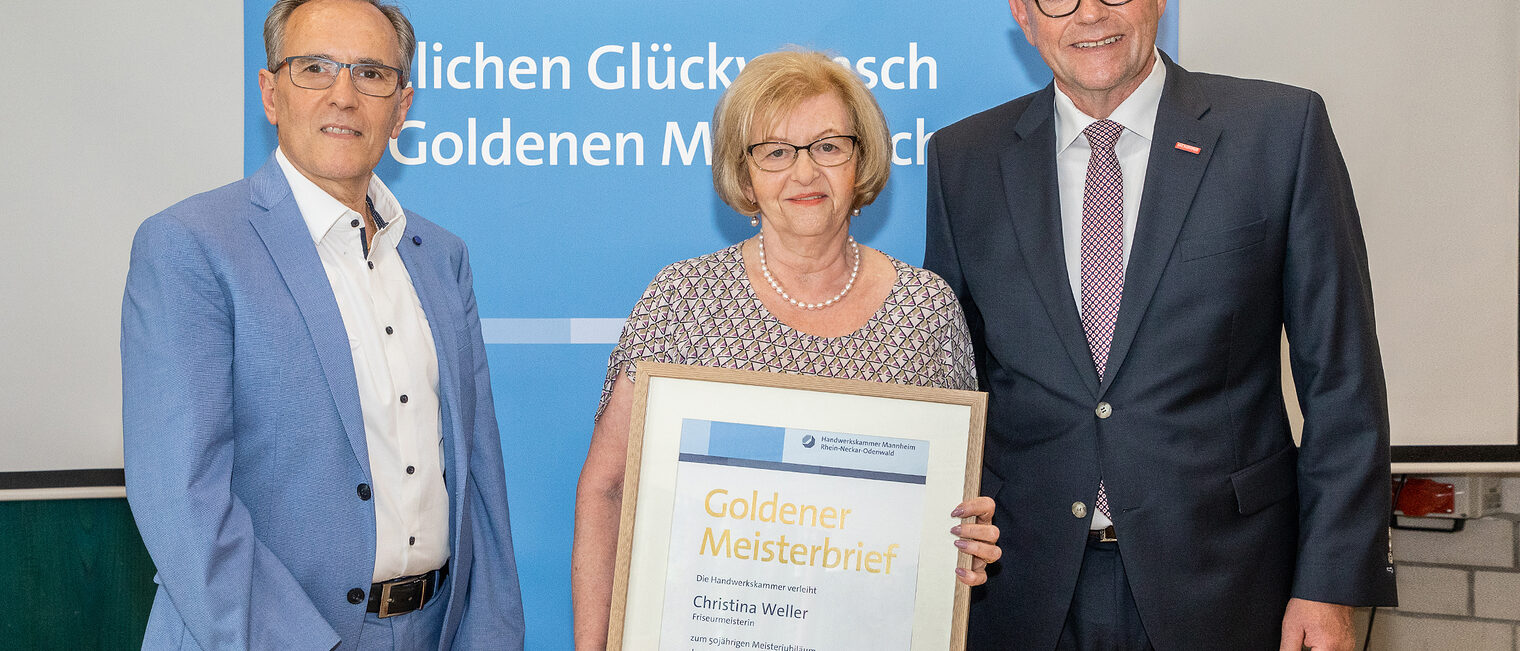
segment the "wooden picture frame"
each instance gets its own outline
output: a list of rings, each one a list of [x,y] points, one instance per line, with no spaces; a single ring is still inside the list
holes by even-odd
[[[986,393],[796,375],[640,362],[637,367],[607,649],[808,648],[890,650],[964,650],[969,588],[955,579],[954,569],[971,563],[953,544],[951,509],[979,493]]]

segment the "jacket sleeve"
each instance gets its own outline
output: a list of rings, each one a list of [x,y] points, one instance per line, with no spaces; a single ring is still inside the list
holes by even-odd
[[[170,213],[146,220],[134,240],[123,303],[121,337],[125,479],[129,503],[147,549],[158,568],[158,579],[190,636],[201,648],[243,648],[330,649],[340,641],[286,567],[255,536],[247,509],[230,488],[235,439],[233,408],[233,306],[200,240]]]
[[[469,582],[459,627],[453,643],[453,648],[523,650],[525,641],[525,626],[518,574],[511,534],[501,441],[497,423],[485,348],[473,288],[473,280],[467,252],[462,254],[458,275],[459,287],[464,299],[464,320],[472,351],[475,403],[464,408],[474,410],[468,486],[464,507],[470,510],[471,525],[468,543],[472,546]]]
[[[971,295],[963,272],[950,221],[949,210],[946,206],[937,143],[931,138],[927,148],[926,242],[924,268],[934,272],[944,280],[958,298],[968,330],[977,383],[967,388],[987,387],[985,356],[985,338],[983,321],[975,300]]]
[[[1293,595],[1298,598],[1351,605],[1393,605],[1396,601],[1388,534],[1390,499],[1390,442],[1386,389],[1375,330],[1372,294],[1365,244],[1347,170],[1332,133],[1323,100],[1311,92],[1305,108],[1296,179],[1293,190],[1283,282],[1285,321],[1292,371],[1305,420],[1298,464],[1300,509],[1299,547]]]

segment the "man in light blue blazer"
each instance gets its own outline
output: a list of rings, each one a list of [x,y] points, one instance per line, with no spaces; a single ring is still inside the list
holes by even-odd
[[[258,74],[266,114],[278,131],[279,148],[253,176],[179,203],[143,223],[134,242],[123,307],[122,340],[126,485],[134,516],[158,571],[159,587],[143,644],[144,648],[376,649],[523,649],[524,622],[509,524],[502,456],[467,252],[460,239],[403,208],[372,172],[389,140],[399,131],[413,94],[406,83],[416,41],[401,11],[372,0],[280,0],[264,25],[269,67]]]

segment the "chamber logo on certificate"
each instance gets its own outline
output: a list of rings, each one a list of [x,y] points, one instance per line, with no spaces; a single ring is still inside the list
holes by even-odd
[[[911,639],[929,445],[927,441],[689,419],[683,419],[659,648],[671,650],[733,648],[803,651],[807,649],[852,650],[906,649]]]

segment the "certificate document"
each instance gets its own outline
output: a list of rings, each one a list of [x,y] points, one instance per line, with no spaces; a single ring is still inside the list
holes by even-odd
[[[929,453],[929,441],[691,419],[683,420],[660,647],[673,651],[730,640],[774,644],[775,648],[859,650],[908,649],[911,640],[921,518]]]
[[[976,392],[642,362],[635,385],[608,638],[610,649],[683,651],[745,649],[772,651],[956,651],[963,648],[969,589],[955,579],[955,569],[971,563],[953,544],[951,509],[978,492],[986,395]]]

